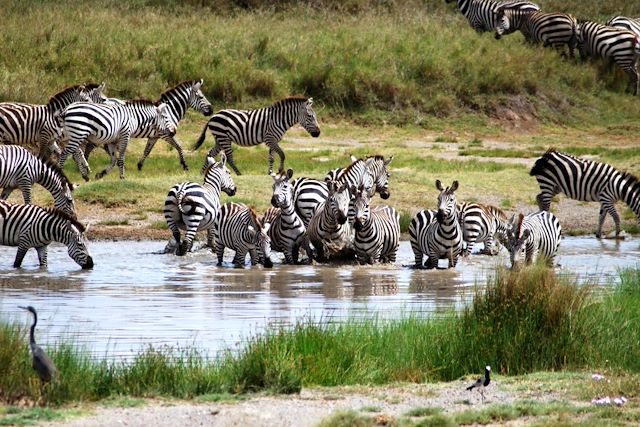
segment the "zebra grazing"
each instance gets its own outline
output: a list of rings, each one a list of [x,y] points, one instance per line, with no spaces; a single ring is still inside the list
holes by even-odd
[[[631,31],[640,37],[640,18],[632,18],[621,16],[616,16],[607,22],[606,25],[609,26],[624,29]]]
[[[269,269],[273,266],[271,259],[271,240],[269,236],[269,230],[271,225],[267,222],[262,223],[258,220],[254,211],[243,204],[230,202],[221,206],[217,214],[217,219],[215,225],[215,249],[218,261],[218,265],[222,265],[225,246],[235,251],[233,263],[236,267],[243,267],[247,253],[250,254],[251,265],[255,265],[259,262]]]
[[[459,214],[459,218],[463,233],[463,240],[467,244],[462,256],[470,255],[476,242],[482,242],[484,247],[481,253],[488,255],[497,255],[499,248],[495,247],[494,236],[498,233],[504,233],[509,225],[508,219],[505,213],[500,209],[494,206],[474,203],[462,203],[458,205]]]
[[[52,194],[55,207],[74,217],[76,216],[74,201],[72,195],[73,186],[61,170],[53,163],[42,160],[23,147],[17,146],[0,146],[0,185],[3,189],[0,199],[6,200],[15,188],[20,188],[25,203],[30,205],[32,186],[36,183],[40,184]]]
[[[365,186],[361,185],[358,189],[352,188],[351,193],[355,195],[354,251],[360,264],[373,264],[378,262],[389,263],[395,262],[400,238],[400,216],[394,208],[387,206],[370,207],[371,196]]]
[[[512,268],[517,267],[520,263],[523,256],[526,264],[530,264],[540,258],[545,259],[548,265],[552,265],[559,245],[561,240],[561,227],[559,221],[552,213],[545,211],[538,212],[526,215],[520,214],[516,223],[515,216],[509,221],[509,226],[505,233],[499,233],[498,235],[501,242],[509,251]]]
[[[122,104],[107,105],[86,103],[76,103],[68,107],[61,115],[61,120],[64,134],[68,140],[65,148],[59,160],[59,166],[62,168],[68,156],[72,155],[78,166],[84,180],[88,182],[90,169],[80,147],[86,141],[96,144],[117,143],[118,156],[117,161],[121,179],[124,179],[125,152],[131,137],[144,133],[156,132],[162,134],[175,135],[176,125],[168,111],[167,103],[158,104],[145,100],[131,100]],[[95,176],[102,179],[116,164],[116,156],[115,149],[111,149],[111,164]]]
[[[410,229],[410,241],[416,260],[415,267],[422,268],[423,253],[428,258],[424,266],[429,269],[437,268],[439,259],[444,258],[448,259],[448,268],[456,267],[458,257],[462,251],[462,239],[463,235],[458,216],[458,209],[454,192],[458,189],[458,181],[453,181],[451,187],[443,188],[440,180],[436,180],[436,187],[440,192],[438,199],[438,210],[436,216],[436,221],[427,221],[429,216],[420,212],[412,221]]]
[[[58,142],[61,136],[61,132],[57,118],[63,110],[73,102],[90,102],[90,96],[95,90],[88,92],[84,85],[76,85],[67,88],[53,95],[45,105],[39,105],[19,103],[0,103],[0,142],[4,144],[10,144],[23,146],[33,152],[38,153],[41,158],[47,159],[54,153],[60,153]]]
[[[536,198],[540,211],[549,211],[552,198],[557,194],[563,193],[569,198],[586,202],[596,201],[600,203],[599,223],[596,235],[599,239],[602,235],[602,228],[607,213],[614,219],[617,238],[620,233],[620,219],[614,204],[619,200],[623,200],[640,220],[640,183],[636,177],[628,173],[620,171],[608,164],[579,158],[550,149],[542,157],[537,160],[530,172],[530,176],[535,176],[541,191]]]
[[[293,190],[290,181],[293,175],[293,170],[290,169],[285,173],[281,171],[277,174],[272,174],[273,181],[273,194],[271,200],[272,207],[268,209],[264,216],[263,221],[271,224],[269,231],[272,250],[284,253],[286,264],[297,264],[299,259],[299,250],[302,246],[306,251],[310,261],[312,256],[308,240],[306,234],[306,228],[302,220],[296,212],[293,203]]]
[[[36,249],[41,267],[47,266],[47,250],[50,243],[55,241],[67,246],[69,256],[84,269],[91,269],[94,265],[93,260],[89,252],[85,235],[85,227],[73,217],[56,208],[43,208],[36,205],[27,204],[23,205],[15,204],[0,200],[0,244],[6,246],[18,246],[18,251],[13,265],[15,269],[20,267],[27,252],[32,247]]]
[[[520,10],[525,10],[536,11],[540,10],[539,6],[533,2],[516,0],[497,1],[487,0],[455,0],[459,9],[468,21],[471,26],[476,32],[480,33],[488,31],[492,31],[496,28],[498,9],[503,8],[508,8]],[[448,4],[454,0],[445,0]]]
[[[512,33],[519,29],[528,42],[534,44],[541,44],[545,47],[551,46],[557,50],[561,51],[565,45],[569,47],[569,58],[575,58],[574,52],[577,45],[577,21],[575,17],[569,14],[563,13],[547,13],[539,11],[534,11],[518,9],[511,9],[507,7],[498,9],[497,20],[497,24],[495,28],[495,38],[500,39],[502,35]]]
[[[323,262],[327,261],[332,256],[339,255],[345,251],[350,249],[351,243],[351,229],[347,223],[347,219],[350,197],[349,187],[347,183],[341,183],[337,181],[327,181],[328,195],[326,200],[320,204],[313,215],[307,228],[309,239],[316,252],[315,257],[318,261]]]
[[[589,56],[613,60],[629,77],[628,87],[630,87],[634,95],[638,95],[640,81],[637,68],[640,55],[640,37],[632,32],[624,29],[611,27],[594,22],[588,21],[579,23],[577,38],[580,54],[583,59]]]
[[[204,173],[204,181],[202,185],[191,182],[185,182],[177,184],[171,188],[165,201],[164,210],[164,215],[169,228],[172,233],[173,238],[165,248],[165,252],[171,252],[176,251],[176,255],[184,255],[191,249],[196,233],[203,230],[207,230],[207,246],[214,249],[214,225],[220,205],[220,192],[223,191],[230,196],[236,195],[236,187],[226,166],[226,158],[223,152],[219,163],[213,157],[207,157]],[[180,230],[186,230],[184,238],[181,244]]]
[[[207,128],[209,129],[215,138],[215,147],[209,151],[209,156],[216,156],[222,149],[227,157],[229,163],[237,175],[241,175],[233,160],[232,143],[245,147],[257,145],[264,142],[269,149],[269,174],[273,173],[274,153],[277,153],[280,158],[280,165],[279,170],[284,170],[285,155],[279,144],[285,132],[297,122],[313,137],[321,135],[315,112],[312,108],[313,98],[295,97],[290,97],[278,101],[268,107],[252,110],[240,110],[226,109],[214,114],[205,126],[193,149],[198,149],[205,140]]]

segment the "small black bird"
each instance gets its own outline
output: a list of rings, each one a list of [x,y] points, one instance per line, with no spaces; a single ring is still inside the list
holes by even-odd
[[[471,390],[475,388],[480,393],[482,398],[482,402],[484,402],[484,388],[488,386],[490,382],[490,376],[491,368],[488,364],[485,368],[485,373],[484,378],[480,378],[473,384],[466,388],[466,390]]]
[[[32,367],[37,373],[42,383],[43,384],[50,381],[57,374],[57,370],[53,362],[42,348],[36,344],[34,334],[36,325],[38,320],[35,308],[31,306],[23,307],[25,306],[19,306],[19,308],[26,310],[32,313],[34,317],[34,321],[30,329],[30,347],[32,355]]]

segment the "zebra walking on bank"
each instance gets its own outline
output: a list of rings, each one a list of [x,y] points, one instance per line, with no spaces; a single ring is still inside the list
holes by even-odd
[[[76,103],[68,107],[61,115],[61,120],[64,134],[67,139],[67,143],[59,161],[59,166],[62,168],[68,156],[72,155],[79,168],[84,180],[88,182],[90,169],[80,146],[88,141],[97,144],[117,143],[118,156],[117,161],[121,179],[124,179],[125,152],[130,139],[134,135],[155,132],[159,134],[176,135],[176,125],[168,111],[167,104],[162,103],[158,105],[150,101],[144,100],[126,101],[123,106],[119,104],[109,105],[82,103]],[[103,178],[116,164],[115,146],[111,147],[111,164],[96,175],[96,179]]]
[[[0,245],[18,247],[17,253],[13,266],[18,269],[21,265],[27,252],[32,247],[36,249],[41,267],[47,267],[48,245],[52,242],[58,242],[67,246],[69,256],[84,269],[93,269],[94,263],[87,246],[88,242],[84,234],[86,228],[74,218],[62,211],[55,208],[43,208],[36,205],[27,204],[23,205],[15,204],[0,200]]]
[[[455,0],[459,9],[468,21],[471,26],[476,32],[480,33],[488,31],[493,31],[496,27],[498,9],[507,7],[514,9],[536,11],[540,10],[538,5],[530,1],[512,0],[501,1],[483,0]],[[454,0],[445,0],[448,4]]]
[[[520,214],[516,222],[515,215],[510,221],[509,227],[506,232],[498,234],[502,244],[509,250],[512,268],[516,268],[521,263],[523,258],[527,266],[540,258],[544,259],[549,266],[553,266],[553,261],[557,252],[562,236],[562,232],[560,224],[557,218],[552,213],[545,211],[538,212],[526,215]]]
[[[607,26],[590,21],[579,22],[578,34],[577,38],[581,56],[584,59],[589,56],[594,57],[601,57],[608,60],[612,60],[628,75],[629,79],[628,88],[630,88],[634,95],[638,95],[640,81],[637,68],[640,57],[640,37],[629,30]]]
[[[180,256],[185,255],[191,249],[196,233],[207,229],[207,246],[214,249],[214,227],[217,214],[220,208],[220,192],[223,191],[230,196],[236,195],[236,187],[226,166],[226,158],[223,152],[220,158],[220,162],[216,162],[214,158],[207,157],[204,172],[204,183],[183,182],[175,185],[171,188],[165,201],[164,210],[164,215],[169,228],[172,233],[172,239],[165,249],[165,253],[174,252]],[[186,230],[184,239],[181,243],[180,230]]]
[[[529,173],[536,178],[541,191],[536,197],[539,209],[543,211],[549,211],[552,198],[557,194],[563,193],[568,197],[575,200],[591,202],[595,201],[600,203],[600,208],[598,228],[596,234],[598,238],[602,237],[602,230],[606,215],[610,214],[615,223],[616,237],[620,236],[620,219],[614,204],[619,200],[623,200],[640,220],[640,184],[635,176],[618,170],[608,164],[576,157],[550,149],[542,157],[537,160]]]
[[[315,258],[321,262],[327,261],[330,257],[341,254],[351,249],[352,238],[351,227],[347,224],[347,219],[350,197],[350,193],[347,184],[336,181],[328,181],[327,186],[329,193],[327,199],[318,206],[310,221],[307,231],[310,241],[313,245],[316,252]]]
[[[74,201],[72,195],[73,186],[61,169],[51,162],[44,161],[37,157],[24,147],[13,146],[0,146],[0,186],[3,190],[0,196],[1,200],[6,200],[15,188],[20,188],[25,204],[31,204],[31,199],[32,186],[37,182],[50,192],[53,197],[55,207],[74,217],[76,216]]]
[[[351,193],[355,195],[354,202],[355,217],[354,228],[354,248],[359,264],[389,263],[394,263],[399,245],[400,235],[400,216],[393,207],[385,206],[370,207],[371,196],[365,186],[361,185],[358,189],[352,188]]]
[[[550,13],[518,9],[513,9],[508,8],[499,8],[497,14],[497,24],[495,28],[495,38],[500,39],[503,35],[512,33],[519,29],[527,41],[532,44],[541,44],[545,47],[551,46],[560,52],[567,45],[569,49],[569,58],[575,58],[574,52],[577,46],[577,28],[578,24],[576,18],[570,14],[562,13]]]
[[[640,37],[640,18],[631,18],[623,16],[616,16],[607,22],[606,25],[609,26],[627,30],[631,31]]]
[[[312,107],[313,99],[302,97],[290,97],[278,101],[268,107],[251,110],[240,110],[226,109],[215,113],[204,127],[200,136],[195,145],[194,149],[198,149],[205,140],[207,129],[211,131],[215,139],[215,146],[209,152],[208,156],[215,156],[222,150],[226,155],[229,163],[237,175],[241,175],[233,160],[232,143],[244,147],[257,145],[263,143],[269,148],[269,174],[273,173],[274,153],[278,154],[280,161],[279,170],[284,170],[285,155],[279,145],[285,132],[298,122],[312,137],[318,137],[320,133],[320,128],[314,111]]]
[[[411,245],[416,259],[415,267],[422,268],[423,254],[428,257],[424,266],[428,269],[437,268],[439,259],[444,258],[448,259],[448,268],[455,268],[459,256],[462,251],[462,231],[459,221],[458,209],[454,192],[458,189],[458,181],[454,181],[450,187],[444,188],[439,180],[436,180],[436,187],[440,192],[438,199],[438,209],[435,221],[426,222],[426,218],[415,218],[412,222],[413,230],[410,234]]]
[[[271,225],[267,222],[260,222],[252,209],[241,203],[230,202],[221,206],[217,214],[217,219],[215,223],[215,251],[217,255],[218,265],[222,265],[225,246],[235,251],[233,263],[236,267],[244,266],[246,256],[249,252],[251,264],[255,265],[260,262],[269,269],[273,266],[271,259],[271,240],[269,236],[269,232]]]
[[[463,240],[467,244],[462,256],[466,256],[472,253],[474,245],[479,242],[483,243],[484,247],[481,253],[488,255],[497,255],[499,250],[494,239],[496,233],[504,233],[510,225],[506,214],[500,209],[494,206],[475,203],[462,203],[458,205],[459,217],[463,233]]]

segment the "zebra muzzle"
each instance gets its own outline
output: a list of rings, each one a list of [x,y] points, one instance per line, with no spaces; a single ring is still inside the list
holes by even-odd
[[[91,269],[94,267],[94,263],[92,258],[90,255],[82,266],[81,266],[83,270]]]

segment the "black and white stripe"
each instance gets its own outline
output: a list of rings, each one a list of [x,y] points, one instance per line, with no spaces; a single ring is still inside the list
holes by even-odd
[[[257,145],[263,143],[269,148],[269,174],[273,173],[274,153],[277,153],[280,158],[280,165],[279,170],[284,170],[284,164],[285,156],[279,144],[285,132],[298,122],[313,137],[317,137],[321,134],[315,113],[312,108],[313,98],[291,97],[276,102],[268,107],[251,110],[236,110],[230,109],[222,110],[213,115],[204,128],[194,148],[199,148],[205,140],[207,128],[209,129],[215,138],[215,147],[209,151],[209,156],[215,156],[222,150],[226,155],[230,165],[236,173],[240,175],[238,168],[234,164],[231,144],[235,143],[240,146],[244,147]]]
[[[352,237],[351,228],[347,223],[347,219],[350,197],[350,193],[347,184],[336,181],[328,181],[327,186],[329,192],[326,200],[320,204],[314,213],[307,228],[307,233],[316,253],[315,257],[318,261],[323,262],[336,255],[342,254],[346,250],[350,249]]]
[[[509,226],[509,222],[505,213],[500,209],[494,206],[475,203],[462,203],[458,205],[459,214],[459,218],[463,232],[463,239],[466,245],[463,255],[471,254],[476,243],[483,243],[484,247],[480,253],[490,255],[496,255],[499,249],[496,245],[494,238],[497,233],[504,233]]]
[[[327,186],[327,181],[323,181],[307,177],[301,177],[293,181],[293,188],[294,208],[306,227],[308,227],[312,217],[319,205],[326,201],[329,193]]]
[[[561,240],[562,232],[560,224],[557,218],[552,213],[545,211],[541,211],[526,215],[520,214],[518,219],[516,220],[515,216],[511,219],[509,229],[503,234],[498,234],[502,244],[509,250],[512,267],[516,267],[524,260],[527,265],[540,259],[544,259],[549,266],[553,265],[553,261],[558,249]]]
[[[226,166],[226,159],[223,152],[220,162],[216,162],[214,158],[207,157],[203,184],[188,182],[179,183],[171,188],[165,201],[164,210],[164,215],[169,228],[172,233],[173,238],[167,246],[164,252],[171,252],[175,250],[177,255],[183,255],[191,249],[196,233],[203,230],[207,230],[207,246],[214,248],[214,226],[217,214],[220,207],[220,192],[223,191],[231,197],[236,193],[236,187]],[[181,244],[180,230],[186,230],[184,238]]]
[[[612,60],[629,76],[629,81],[628,85],[634,95],[638,95],[640,82],[637,67],[640,56],[640,37],[629,30],[607,26],[594,22],[589,21],[579,22],[578,31],[578,44],[582,58],[590,57],[601,57],[608,60]]]
[[[640,18],[631,18],[623,16],[616,16],[607,22],[606,26],[609,26],[624,29],[631,31],[640,37]]]
[[[540,210],[548,211],[553,197],[557,194],[563,193],[568,197],[575,200],[600,203],[599,223],[596,235],[601,238],[603,224],[607,213],[614,219],[617,237],[620,233],[620,219],[614,204],[619,200],[623,200],[640,220],[640,184],[635,176],[618,170],[608,164],[590,160],[582,159],[551,149],[536,161],[530,172],[530,176],[535,176],[541,191],[536,198]]]
[[[424,252],[422,242],[424,233],[425,233],[428,225],[437,219],[437,210],[424,209],[426,210],[419,211],[413,218],[409,226],[408,231],[409,234],[411,247],[415,257],[414,267],[421,268],[423,267]]]
[[[36,249],[39,260],[39,264],[42,268],[47,265],[47,253],[48,245],[52,242],[58,242],[67,246],[69,256],[84,269],[93,269],[93,261],[87,246],[88,242],[84,234],[86,228],[74,218],[55,208],[46,209],[35,205],[27,204],[23,205],[13,204],[0,200],[0,245],[9,246],[17,246],[18,250],[13,266],[16,268],[20,267],[27,252],[32,247]]]
[[[242,203],[229,202],[220,207],[215,224],[215,250],[218,261],[218,265],[222,265],[225,246],[236,252],[232,263],[237,267],[244,266],[246,256],[249,252],[251,264],[255,265],[259,262],[268,268],[272,267],[271,254],[271,240],[269,236],[269,230],[271,225],[267,222],[262,223],[258,220],[254,211]]]
[[[354,240],[353,244],[356,256],[360,264],[389,263],[395,262],[400,238],[400,216],[394,208],[387,206],[370,206],[371,197],[366,187],[362,185],[358,188],[352,188],[351,193],[355,195],[354,200],[355,219],[354,226]]]
[[[24,203],[31,204],[31,198],[32,186],[37,182],[50,192],[53,197],[55,207],[74,217],[76,216],[74,201],[72,195],[73,186],[61,170],[55,164],[41,160],[24,147],[16,146],[0,146],[0,186],[3,190],[0,198],[6,200],[14,189],[19,188],[23,194]]]
[[[88,141],[98,145],[116,143],[118,152],[117,161],[121,179],[124,179],[125,152],[130,139],[134,135],[153,133],[175,135],[176,125],[168,111],[167,104],[158,104],[145,100],[133,100],[120,104],[109,105],[86,103],[75,103],[65,109],[60,118],[67,143],[58,163],[62,168],[68,156],[72,155],[77,164],[84,179],[88,181],[90,169],[80,147]],[[111,165],[96,175],[96,179],[106,175],[116,164],[115,146],[111,148]]]
[[[448,259],[448,268],[455,267],[459,256],[462,251],[462,230],[459,222],[456,198],[454,193],[458,187],[458,181],[454,181],[451,187],[444,188],[439,180],[436,180],[436,187],[440,192],[438,199],[438,209],[435,221],[426,222],[427,217],[415,218],[412,222],[414,229],[410,236],[412,248],[416,257],[415,267],[422,268],[423,253],[428,258],[424,266],[429,269],[437,268],[439,259],[444,258]]]
[[[539,6],[529,1],[511,0],[502,1],[482,0],[456,0],[458,8],[468,21],[473,29],[480,33],[487,31],[494,31],[497,23],[497,15],[498,9],[507,7],[513,9],[528,10],[535,11],[540,10]],[[446,0],[447,4],[455,0]]]

